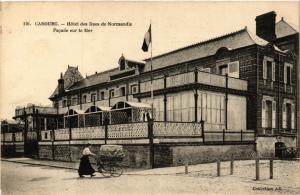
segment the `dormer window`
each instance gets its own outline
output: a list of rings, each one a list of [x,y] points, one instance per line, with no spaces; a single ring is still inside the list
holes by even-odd
[[[109,92],[109,97],[112,98],[114,97],[114,89],[111,89]]]
[[[105,93],[106,92],[102,91],[100,93],[100,100],[104,100],[105,98]]]
[[[224,75],[228,74],[228,65],[226,64],[227,65],[223,65],[219,66],[219,73],[220,75]]]
[[[121,87],[120,90],[120,96],[125,96],[126,92],[125,91],[125,87]]]
[[[62,107],[67,107],[67,100],[63,100],[62,105]]]
[[[83,102],[81,103],[86,103],[87,101],[87,96],[85,95],[83,95]]]
[[[121,59],[119,64],[120,66],[120,70],[125,70],[126,64],[124,57],[123,59]]]
[[[96,94],[91,94],[91,102],[95,102],[96,100]]]

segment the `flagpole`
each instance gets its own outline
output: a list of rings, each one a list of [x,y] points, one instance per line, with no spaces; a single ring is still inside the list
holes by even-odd
[[[153,111],[154,98],[153,95],[154,97],[153,90],[153,74],[152,59],[152,50],[153,46],[152,31],[152,27],[151,18],[150,20],[151,34],[150,33],[151,39],[151,53],[150,51],[151,55],[150,53],[151,57],[150,56],[151,64],[151,101],[152,99],[151,107],[151,111],[152,119],[154,118]]]

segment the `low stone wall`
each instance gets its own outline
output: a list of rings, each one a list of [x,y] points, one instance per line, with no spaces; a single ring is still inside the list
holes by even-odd
[[[287,147],[296,147],[296,137],[291,137],[281,136],[280,139],[277,139],[277,137],[257,137],[256,144],[257,142],[257,152],[259,156],[264,158],[273,157],[275,156],[275,143],[279,141],[285,143]]]
[[[245,145],[209,145],[187,146],[171,146],[172,155],[173,159],[172,165],[174,166],[183,165],[187,159],[190,165],[191,164],[205,163],[212,162],[216,161],[217,159],[224,160],[230,160],[232,156],[233,155],[235,159],[248,159],[252,158],[255,154],[255,145],[253,144],[249,144]]]
[[[236,159],[249,159],[255,157],[255,144],[243,144],[221,145],[186,145],[164,144],[154,144],[154,167],[166,167],[183,165],[186,160],[188,160],[190,164],[213,162],[217,159],[224,160],[229,160],[233,154]],[[150,149],[149,145],[144,145],[123,145],[123,149],[125,154],[125,158],[121,164],[123,167],[140,168],[150,168]],[[72,144],[70,150],[68,145],[54,145],[54,160],[79,162],[84,146],[83,144],[73,145]],[[52,150],[51,145],[40,145],[39,150],[39,156],[43,159],[52,159]],[[101,144],[94,144],[91,150],[95,154],[99,155]],[[92,163],[96,162],[91,158],[90,158]]]

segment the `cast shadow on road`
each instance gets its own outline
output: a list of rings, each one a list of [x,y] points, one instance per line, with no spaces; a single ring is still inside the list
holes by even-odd
[[[87,176],[83,178],[77,177],[67,178],[61,179],[64,180],[97,180],[113,178],[114,177],[104,177],[102,176],[90,177]]]

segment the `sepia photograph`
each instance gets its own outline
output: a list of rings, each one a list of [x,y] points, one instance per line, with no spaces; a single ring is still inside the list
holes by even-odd
[[[294,1],[140,1],[51,1],[21,2],[0,2],[0,83],[1,181],[0,194],[6,195],[25,194],[31,195],[40,194],[50,195],[63,194],[132,194],[140,195],[197,194],[300,194],[300,82],[299,49],[300,1]]]

